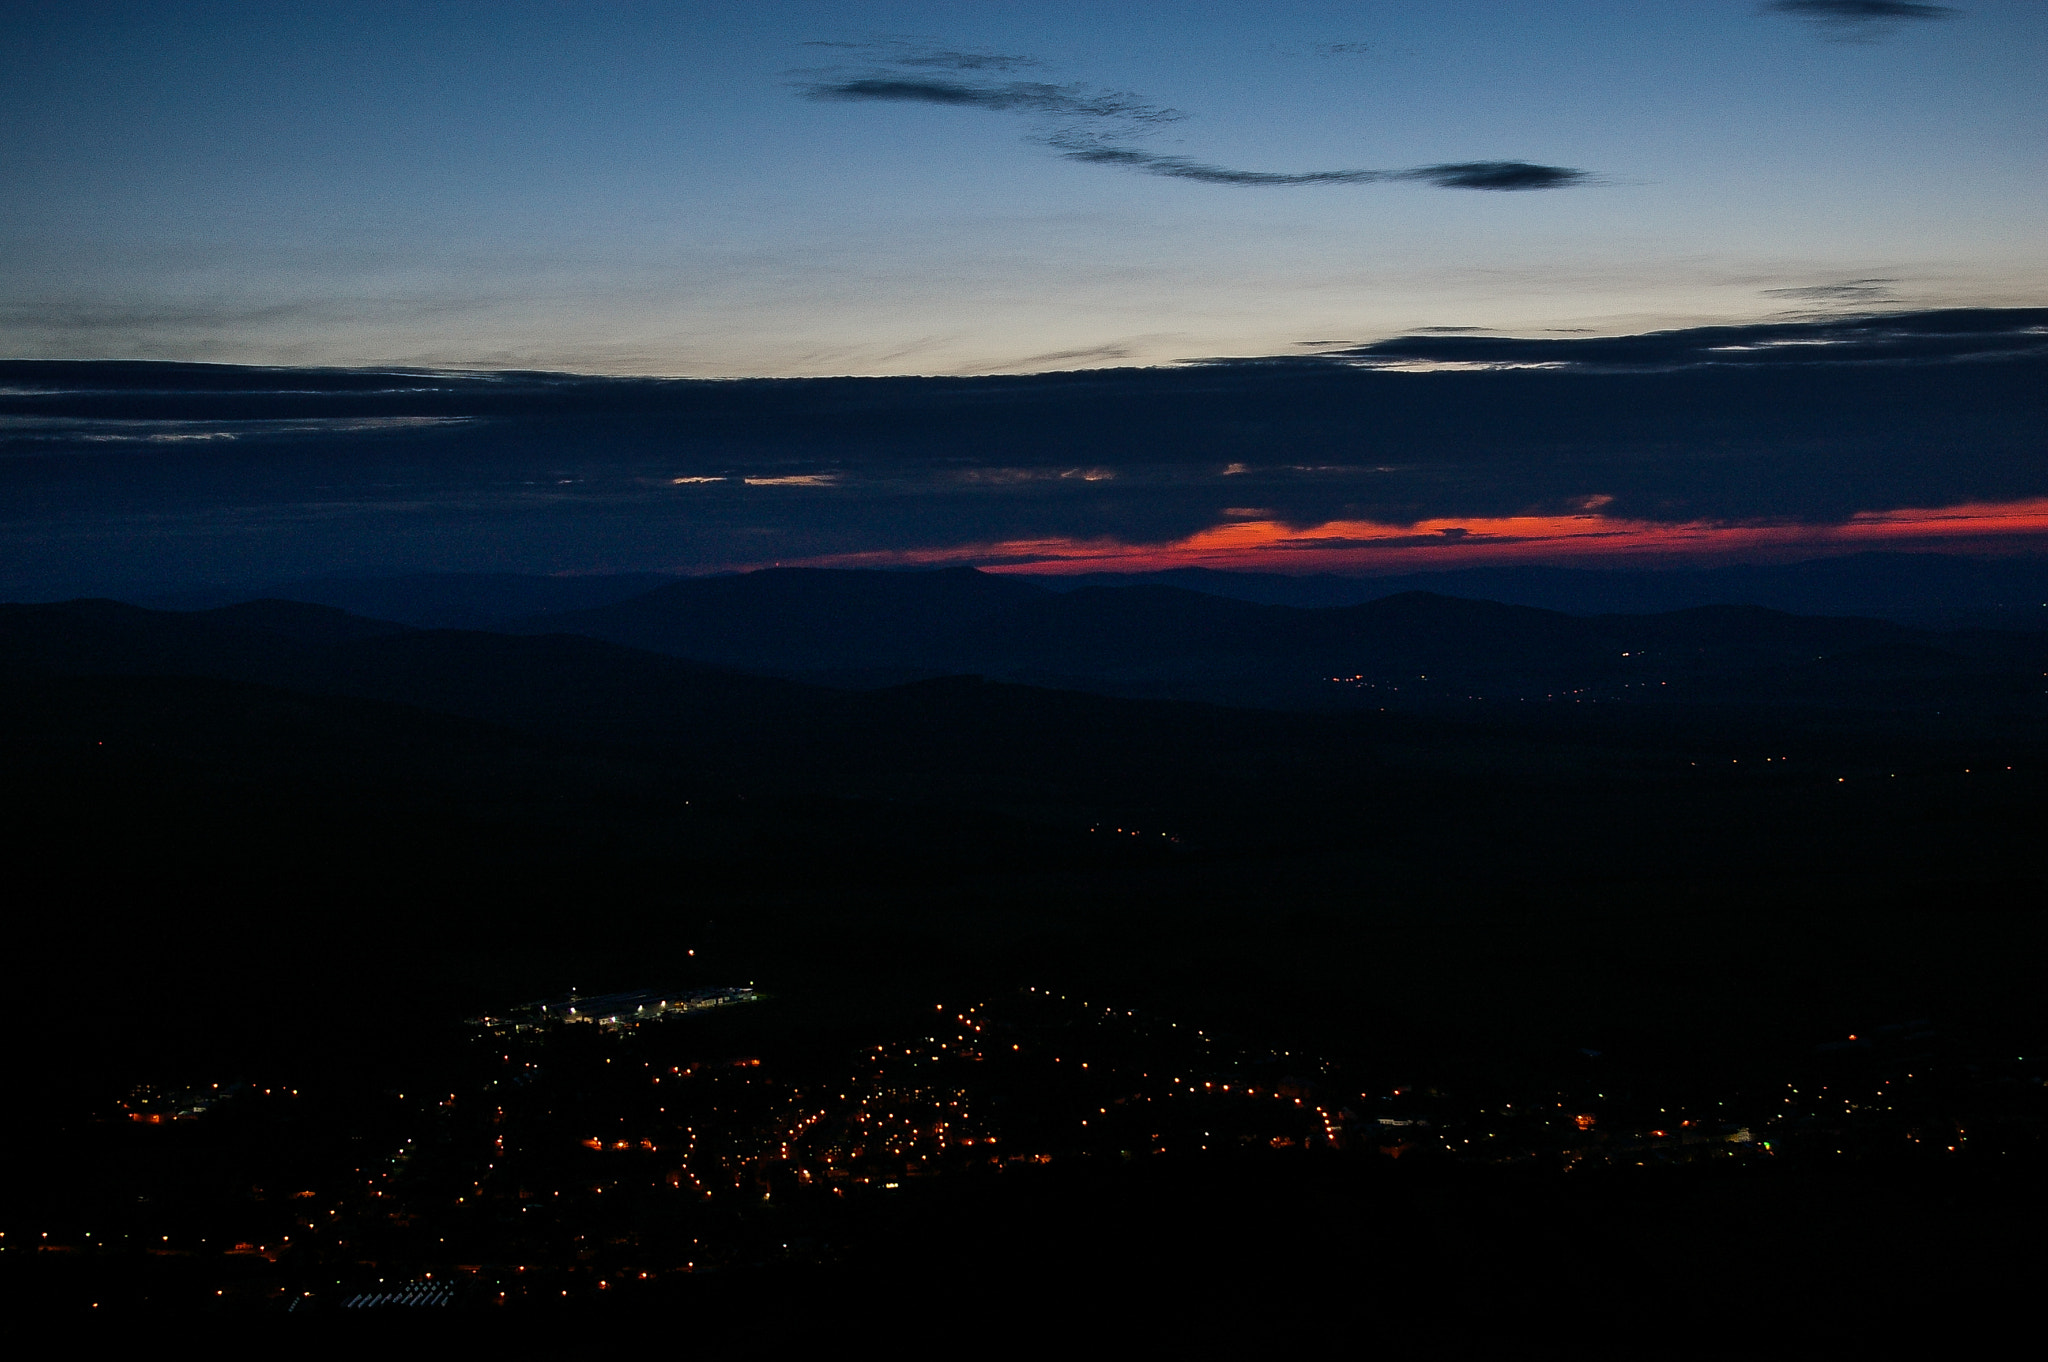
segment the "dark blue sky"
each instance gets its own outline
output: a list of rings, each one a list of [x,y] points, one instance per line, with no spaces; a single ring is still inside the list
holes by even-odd
[[[1422,0],[1273,4],[116,4],[22,0],[0,30],[0,354],[284,363],[470,365],[698,375],[994,372],[1278,353],[1441,326],[1612,333],[1852,308],[2047,303],[2048,7],[2031,0],[1955,4]]]

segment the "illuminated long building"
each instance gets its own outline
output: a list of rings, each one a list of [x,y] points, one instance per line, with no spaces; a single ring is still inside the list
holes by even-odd
[[[590,1022],[604,1027],[628,1026],[645,1021],[757,1000],[761,996],[749,986],[676,990],[649,989],[598,995],[569,994],[521,1005],[501,1015],[487,1015],[471,1019],[471,1024],[485,1028],[522,1030],[554,1023]]]

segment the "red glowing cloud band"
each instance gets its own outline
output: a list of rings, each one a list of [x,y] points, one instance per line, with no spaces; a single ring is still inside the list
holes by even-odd
[[[809,561],[815,567],[972,563],[994,570],[1045,572],[1146,571],[1185,567],[1295,571],[1376,571],[1535,562],[1562,563],[1630,559],[1666,560],[1759,559],[1872,549],[2035,549],[2048,542],[2048,497],[2020,501],[1861,512],[1842,522],[1824,525],[1769,522],[1660,522],[1609,517],[1594,510],[1566,515],[1431,519],[1404,525],[1342,519],[1304,528],[1266,519],[1236,520],[1158,545],[1054,538],[821,557]]]

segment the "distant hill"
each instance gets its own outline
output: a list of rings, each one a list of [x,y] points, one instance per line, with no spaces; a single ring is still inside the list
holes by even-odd
[[[416,707],[568,738],[710,749],[767,748],[867,721],[858,693],[959,676],[1110,697],[1323,713],[1392,711],[1524,723],[1562,707],[1818,709],[1909,712],[2006,726],[2048,718],[2048,634],[1917,630],[1882,620],[1794,615],[1753,606],[1708,606],[1659,614],[1586,616],[1414,591],[1352,606],[1306,609],[1241,601],[1167,586],[1087,587],[1063,593],[969,569],[924,573],[792,569],[673,583],[594,610],[525,617],[512,632],[410,629],[313,605],[265,600],[201,612],[159,612],[102,600],[0,608],[0,659],[47,674],[201,676]],[[908,710],[890,722],[916,727]]]
[[[1978,771],[2027,782],[2042,768],[2048,657],[2038,636],[1924,632],[1879,621],[1798,617],[1746,607],[1594,618],[1418,593],[1328,611],[1257,605],[1161,587],[1052,593],[975,574],[795,574],[672,594],[634,623],[717,622],[730,645],[824,655],[791,621],[869,622],[907,656],[971,655],[1057,680],[1056,687],[952,675],[858,691],[748,674],[578,635],[409,630],[289,602],[180,614],[94,600],[0,609],[0,753],[15,836],[72,845],[51,876],[97,856],[106,827],[148,856],[179,859],[187,842],[238,866],[282,837],[347,862],[363,847],[409,847],[387,873],[429,864],[464,896],[478,857],[505,871],[574,844],[593,867],[619,855],[662,860],[657,896],[717,865],[749,884],[784,883],[800,864],[837,894],[883,857],[921,877],[1000,863],[1037,875],[1111,844],[1132,855],[1292,856],[1346,847],[1361,885],[1397,872],[1417,883],[1478,873],[1515,883],[1552,876],[1719,875],[1733,847],[1747,869],[1978,863],[1980,842],[2001,867],[2038,842],[2038,807],[2000,784],[1983,785],[1988,823],[1959,801]],[[765,599],[783,611],[750,637],[750,607]],[[1034,914],[1061,897],[1029,890]],[[1352,671],[1316,671],[1338,655]]]
[[[593,610],[529,617],[508,627],[525,632],[570,632],[709,665],[858,688],[956,674],[1120,695],[1297,709],[1366,708],[1529,700],[1709,700],[1771,704],[1787,673],[1843,651],[1921,644],[1948,657],[1951,677],[2016,676],[2048,652],[2048,636],[2020,632],[1924,631],[1877,619],[1794,615],[1749,605],[1711,605],[1661,613],[1584,615],[1412,590],[1354,605],[1308,608],[1254,602],[1166,585],[1086,586],[1061,592],[971,569],[924,573],[783,569],[677,583]],[[1800,682],[1801,702],[1861,703],[1848,670],[1837,669],[1838,689]]]
[[[829,697],[828,693],[773,678],[743,676],[573,635],[515,636],[467,631],[412,630],[311,605],[268,601],[205,612],[158,612],[104,600],[0,608],[0,662],[50,676],[203,677],[402,705],[562,734],[635,740],[778,722]]]
[[[777,670],[834,669],[878,665],[943,665],[929,644],[1050,594],[1033,584],[965,568],[926,572],[893,572],[816,569],[771,569],[739,575],[683,580],[604,607],[515,621],[514,630],[579,633],[630,646],[738,666]]]
[[[773,794],[786,798],[972,799],[999,808],[1086,808],[1107,797],[1131,806],[1228,790],[1247,762],[1300,771],[1304,790],[1317,780],[1348,779],[1371,764],[1373,744],[1395,728],[1348,718],[1249,712],[994,684],[958,676],[869,692],[834,691],[771,677],[742,675],[570,634],[519,636],[457,631],[387,631],[338,642],[307,642],[274,625],[298,609],[308,624],[333,625],[321,606],[267,610],[272,627],[251,628],[238,609],[198,613],[153,612],[111,601],[0,607],[0,682],[37,701],[13,715],[11,732],[38,724],[32,712],[62,712],[72,742],[105,727],[145,732],[159,696],[206,707],[204,724],[174,723],[174,731],[239,733],[248,713],[305,711],[320,733],[322,760],[348,761],[347,743],[328,738],[369,713],[395,747],[408,724],[438,734],[429,714],[461,719],[466,742],[478,721],[494,726],[508,752],[533,739],[575,744],[608,760],[660,767],[702,797]],[[177,738],[203,758],[221,744]],[[290,761],[290,743],[273,753],[263,761]],[[109,707],[94,718],[92,695]]]
[[[328,606],[357,615],[423,628],[485,629],[514,618],[550,612],[585,609],[637,596],[674,579],[665,575],[648,573],[553,576],[506,573],[418,573],[378,577],[325,577],[271,584],[252,591],[223,587],[132,598],[133,603],[156,609],[201,611],[263,599],[276,599]]]
[[[212,625],[263,632],[309,644],[341,644],[408,633],[408,626],[379,618],[369,618],[334,607],[308,604],[286,599],[260,599],[206,611],[205,620]]]
[[[1482,567],[1371,577],[1183,568],[1144,573],[989,573],[1010,586],[961,585],[972,569],[871,572],[792,569],[692,578],[650,573],[549,576],[508,573],[420,573],[378,577],[326,577],[240,588],[221,587],[123,598],[153,609],[197,611],[273,598],[321,605],[418,628],[515,629],[554,627],[556,616],[573,616],[572,631],[608,637],[650,628],[672,630],[695,615],[708,632],[719,611],[744,610],[787,634],[839,628],[841,652],[820,667],[845,668],[849,654],[867,646],[861,628],[890,620],[835,619],[817,582],[837,576],[848,585],[841,602],[854,612],[869,608],[856,581],[879,577],[900,578],[901,601],[928,600],[931,621],[940,625],[1032,598],[1025,586],[1056,595],[1092,589],[1165,587],[1247,603],[1313,609],[1356,605],[1417,591],[1581,615],[1653,614],[1713,605],[1750,605],[1801,615],[1855,615],[1918,627],[2048,630],[2048,558],[1978,558],[1939,554],[1863,553],[1781,564],[1654,568]],[[671,623],[660,628],[607,610],[659,591]],[[733,638],[728,653],[738,663],[755,644],[745,636]]]
[[[1031,580],[1059,592],[1091,586],[1167,585],[1247,601],[1309,608],[1351,605],[1417,590],[1581,614],[1657,613],[1710,605],[1755,605],[1801,615],[1859,615],[1936,628],[2048,629],[2048,558],[1978,558],[1953,555],[1872,552],[1777,564],[1652,568],[1573,568],[1538,565],[1481,567],[1373,577],[1236,572],[1191,567],[1150,573],[1029,574]]]
[[[241,1042],[287,1014],[354,1054],[364,978],[431,980],[454,952],[521,952],[557,970],[595,939],[637,968],[653,941],[753,939],[854,976],[942,929],[1017,981],[1065,960],[1160,961],[1210,932],[1215,962],[1188,976],[1200,997],[1240,994],[1251,959],[1279,1008],[1316,989],[1373,997],[1387,972],[1383,944],[1440,913],[1446,978],[1498,947],[1497,924],[1591,910],[1597,923],[1557,958],[1595,979],[1655,978],[1601,943],[1710,894],[1750,916],[1714,919],[1667,957],[1690,970],[1703,942],[1747,960],[1775,950],[1789,914],[1836,904],[1808,973],[1851,972],[1871,901],[1887,895],[1943,915],[1927,939],[1948,940],[1968,908],[2039,902],[2041,773],[2048,768],[2048,663],[2035,636],[1920,632],[1880,621],[1797,617],[1746,607],[1593,618],[1417,593],[1335,610],[1292,610],[1159,587],[1052,594],[966,573],[911,584],[852,574],[726,583],[725,637],[746,643],[748,589],[789,606],[782,619],[893,620],[892,647],[943,646],[1070,676],[1057,689],[953,675],[853,692],[733,671],[578,635],[412,630],[287,602],[178,613],[98,601],[0,607],[0,823],[24,904],[14,976],[45,1035],[116,1017],[124,1039],[217,1003],[220,1033]],[[1299,674],[1337,648],[1361,671]],[[1262,709],[1188,702],[1206,692],[1268,703]],[[1500,978],[1527,979],[1525,959],[1497,953]],[[1618,1016],[1657,1008],[1633,991]]]

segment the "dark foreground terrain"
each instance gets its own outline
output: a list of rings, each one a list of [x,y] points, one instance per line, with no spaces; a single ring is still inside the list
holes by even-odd
[[[651,1312],[736,1344],[977,1330],[987,1348],[1014,1340],[1439,1342],[1482,1336],[1539,1347],[1732,1345],[1939,1324],[1966,1332],[2019,1309],[2041,1267],[2048,1021],[2041,1005],[2048,696],[2041,637],[1726,610],[1586,619],[1417,595],[1337,610],[1223,614],[1154,587],[1023,600],[1066,651],[1062,686],[931,674],[961,656],[1000,678],[1020,631],[900,629],[924,654],[871,652],[858,687],[824,686],[787,624],[739,622],[693,657],[672,610],[642,647],[588,633],[425,631],[283,602],[180,615],[98,601],[0,609],[12,1056],[0,1281],[16,1310],[186,1312]],[[1128,670],[1143,633],[1192,640],[1179,676]],[[781,639],[773,676],[727,668]]]

